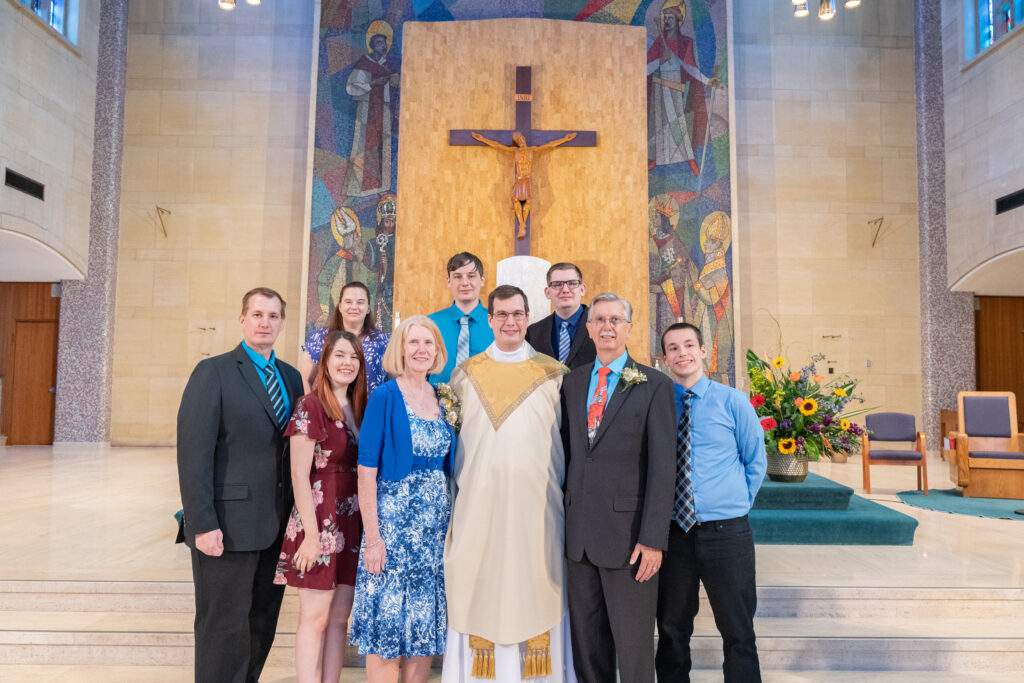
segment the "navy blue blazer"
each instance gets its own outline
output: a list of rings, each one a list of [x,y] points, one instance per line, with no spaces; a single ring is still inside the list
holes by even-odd
[[[393,379],[375,388],[370,397],[360,427],[358,451],[358,465],[378,469],[378,478],[395,481],[402,479],[412,471],[413,457],[411,431],[405,402],[396,380]],[[451,437],[449,452],[445,460],[445,472],[450,475],[457,442],[457,434],[445,420],[445,425]]]

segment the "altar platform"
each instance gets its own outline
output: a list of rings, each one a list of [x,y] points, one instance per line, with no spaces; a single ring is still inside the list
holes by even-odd
[[[918,521],[909,515],[854,494],[853,488],[811,472],[803,482],[787,483],[765,480],[756,498],[749,517],[756,544],[837,545],[912,545]]]
[[[193,598],[187,549],[173,543],[175,527],[172,515],[179,505],[173,448],[0,447],[0,539],[0,681],[108,681],[155,682],[191,680]],[[956,516],[911,508],[896,501],[895,493],[908,487],[905,469],[880,467],[873,471],[873,494],[864,497],[883,507],[903,512],[919,522],[914,546],[816,545],[757,545],[758,643],[766,681],[1019,681],[1024,672],[1024,541],[1011,521]],[[720,681],[721,642],[706,602],[698,616],[693,645],[696,681]],[[291,682],[297,599],[291,591],[286,596],[277,639],[263,681]],[[859,492],[860,467],[856,460],[846,465],[814,464],[811,470]],[[352,667],[343,680],[365,681],[363,670]]]

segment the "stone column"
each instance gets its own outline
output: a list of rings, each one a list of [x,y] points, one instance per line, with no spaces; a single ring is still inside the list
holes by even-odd
[[[118,249],[121,170],[127,59],[128,0],[102,0],[100,16],[88,262],[85,280],[63,282],[60,312],[54,436],[55,442],[105,442],[109,440],[111,405],[111,377]]]
[[[950,292],[947,276],[947,217],[945,195],[945,150],[941,0],[915,0],[915,58],[918,165],[919,246],[920,254],[922,396],[923,424],[930,450],[939,449],[939,409],[955,408],[957,391],[972,389],[976,383],[973,295]]]

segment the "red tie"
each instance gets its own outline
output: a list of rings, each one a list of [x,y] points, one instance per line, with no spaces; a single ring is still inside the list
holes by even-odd
[[[598,368],[598,383],[593,396],[594,400],[588,410],[588,433],[592,439],[595,434],[600,424],[607,401],[608,393],[608,386],[607,379],[611,369],[607,367]]]

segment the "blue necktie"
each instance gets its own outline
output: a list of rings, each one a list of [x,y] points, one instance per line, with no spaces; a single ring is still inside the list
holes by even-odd
[[[469,357],[469,331],[470,315],[464,315],[459,319],[460,328],[457,345],[457,350],[455,364],[458,366]]]
[[[285,405],[282,391],[272,364],[268,364],[261,370],[264,372],[266,380],[266,386],[277,421],[278,427],[283,427],[287,418],[285,411]]]
[[[684,390],[682,406],[677,432],[677,479],[673,512],[673,519],[685,533],[697,523],[694,501],[692,458],[690,436],[690,400],[694,394],[688,390]]]
[[[567,359],[571,345],[571,341],[569,333],[569,322],[561,319],[559,322],[560,326],[558,354],[558,360],[564,364]]]

